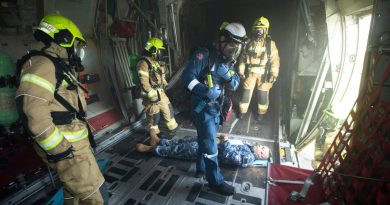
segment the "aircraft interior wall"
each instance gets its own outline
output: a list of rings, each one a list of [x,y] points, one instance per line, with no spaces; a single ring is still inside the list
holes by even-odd
[[[349,93],[365,90],[362,84],[355,84],[362,78],[361,82],[371,79],[373,88],[376,88],[389,62],[389,33],[387,24],[390,12],[389,1],[357,0],[195,0],[31,0],[30,4],[34,4],[36,8],[28,13],[31,19],[22,21],[21,25],[39,21],[42,16],[55,11],[73,19],[87,39],[86,56],[83,62],[86,69],[84,73],[99,78],[87,85],[91,98],[88,103],[87,121],[94,121],[93,128],[98,145],[95,151],[97,159],[107,159],[111,161],[103,172],[111,197],[110,204],[245,204],[268,204],[268,169],[263,166],[243,167],[220,166],[225,178],[239,191],[236,196],[223,198],[212,193],[202,180],[192,178],[196,168],[194,161],[174,160],[137,152],[136,143],[149,143],[150,134],[146,124],[145,112],[139,88],[141,84],[126,81],[138,75],[137,63],[147,39],[152,36],[162,37],[166,44],[165,62],[171,70],[167,76],[169,84],[166,91],[174,110],[176,120],[180,125],[174,139],[198,135],[197,130],[191,119],[188,93],[180,82],[180,75],[191,52],[198,46],[205,46],[216,42],[222,21],[243,23],[248,36],[252,38],[252,25],[255,19],[265,15],[270,21],[270,33],[279,51],[280,61],[279,77],[270,91],[270,105],[264,121],[257,120],[257,97],[252,97],[248,113],[243,117],[238,115],[238,104],[242,94],[242,88],[228,94],[234,105],[231,117],[217,132],[228,133],[231,139],[240,139],[270,147],[271,155],[267,162],[295,166],[306,169],[317,169],[323,159],[330,143],[338,133],[345,117],[335,114],[350,112],[350,105],[342,106],[336,102],[349,98]],[[0,179],[0,204],[29,204],[35,200],[47,201],[60,184],[55,176],[38,160],[37,169],[27,172],[26,176],[8,180],[3,187]],[[40,48],[31,35],[31,28],[3,25],[17,22],[0,15],[0,51],[9,54],[13,63],[29,50]],[[4,179],[11,166],[4,166],[3,156],[12,156],[2,149],[12,134],[3,136],[0,124],[0,169]],[[132,25],[133,33],[127,37],[119,36],[117,25],[121,20]],[[11,10],[23,0],[0,0],[0,14],[7,1]],[[380,99],[389,102],[389,78],[385,83]],[[371,66],[375,61],[373,56],[378,53],[383,54],[375,72],[370,72]],[[168,137],[169,131],[164,121],[160,119],[161,137]],[[124,57],[137,57],[130,66]],[[304,12],[303,2],[307,2],[308,13]],[[9,153],[16,153],[20,147],[12,148]],[[28,11],[19,5],[22,13]],[[308,21],[312,21],[314,27],[310,27]],[[350,102],[356,103],[351,96]]]

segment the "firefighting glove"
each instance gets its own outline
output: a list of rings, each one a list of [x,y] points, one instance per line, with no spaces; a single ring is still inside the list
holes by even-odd
[[[238,67],[238,69],[237,73],[241,79],[245,79],[246,75],[245,77],[245,71],[246,65],[244,63],[240,63]]]
[[[230,81],[232,76],[233,74],[234,76],[234,71],[229,69],[229,67],[225,64],[219,64],[218,68],[216,70],[217,75],[226,81]],[[230,72],[232,71],[233,73]]]
[[[269,83],[274,83],[276,80],[277,78],[278,77],[273,74],[275,73],[271,73],[271,74],[268,80]]]
[[[211,87],[213,88],[209,88],[209,90],[207,94],[207,96],[210,101],[214,101],[219,97],[220,93],[217,89],[216,87]]]
[[[73,150],[74,152],[73,146],[70,146],[68,149],[63,152],[56,154],[52,155],[47,153],[46,155],[47,157],[48,162],[53,163],[55,163],[65,159],[70,159],[74,157]]]
[[[149,101],[153,102],[157,102],[158,100],[158,93],[156,92],[159,92],[155,89],[151,89],[147,94],[147,96],[149,100]]]

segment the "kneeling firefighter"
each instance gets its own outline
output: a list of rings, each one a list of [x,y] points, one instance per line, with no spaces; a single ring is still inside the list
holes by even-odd
[[[158,125],[160,118],[160,111],[163,115],[163,118],[172,137],[174,135],[178,125],[174,117],[174,111],[169,99],[165,93],[165,88],[168,84],[165,78],[166,68],[162,62],[162,50],[166,48],[163,47],[163,42],[160,38],[153,37],[147,41],[143,52],[143,56],[137,64],[137,68],[142,90],[143,103],[147,117],[147,125],[149,129],[151,137],[150,145],[155,146],[159,139],[155,137],[160,133]]]
[[[18,70],[20,78],[20,84],[16,94],[16,101],[23,125],[34,140],[34,148],[43,161],[49,166],[56,171],[64,187],[64,204],[104,204],[103,196],[107,193],[102,191],[104,180],[94,157],[91,146],[96,146],[85,118],[86,101],[83,96],[83,89],[75,76],[75,72],[81,72],[83,68],[79,54],[86,42],[80,31],[70,19],[56,14],[52,14],[44,17],[34,32],[34,37],[45,45],[40,51],[31,51],[18,61]]]

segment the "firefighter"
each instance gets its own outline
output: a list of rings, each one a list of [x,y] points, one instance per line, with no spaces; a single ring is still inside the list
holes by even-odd
[[[89,140],[93,140],[85,119],[86,102],[83,96],[84,93],[74,74],[83,70],[78,54],[85,45],[86,41],[77,27],[71,20],[63,16],[51,13],[43,18],[34,32],[34,37],[45,45],[40,51],[32,51],[17,62],[20,78],[20,84],[16,93],[16,103],[24,126],[34,140],[34,148],[43,161],[49,166],[56,171],[64,187],[64,204],[104,204],[102,193],[99,188],[103,187],[104,180],[93,154]]]
[[[143,52],[143,56],[137,64],[137,68],[142,90],[143,103],[147,117],[147,123],[151,136],[157,136],[160,132],[158,125],[160,118],[160,111],[166,124],[166,125],[170,132],[170,136],[173,136],[178,127],[178,125],[174,117],[174,113],[172,105],[164,90],[168,84],[165,77],[167,70],[162,61],[162,50],[166,48],[163,47],[163,42],[160,38],[153,37],[147,41]],[[150,137],[150,145],[156,145],[158,138]]]
[[[279,57],[278,50],[274,41],[273,41],[268,33],[270,25],[268,19],[264,17],[256,19],[252,27],[253,37],[247,46],[239,61],[238,74],[244,79],[242,96],[239,103],[239,109],[238,118],[242,119],[244,114],[247,113],[254,89],[256,87],[258,96],[257,101],[257,111],[256,120],[261,122],[264,118],[269,106],[269,92],[277,78],[279,73],[280,60]]]
[[[221,28],[216,45],[205,48],[197,48],[191,55],[187,65],[181,77],[182,83],[190,93],[190,104],[192,120],[197,129],[199,150],[198,150],[195,177],[202,177],[204,173],[211,189],[223,195],[233,195],[235,192],[234,187],[224,182],[223,177],[220,172],[217,158],[218,152],[216,140],[221,111],[222,94],[225,88],[233,91],[237,89],[240,80],[233,67],[235,60],[240,53],[245,41],[246,32],[243,26],[238,23],[229,23]]]

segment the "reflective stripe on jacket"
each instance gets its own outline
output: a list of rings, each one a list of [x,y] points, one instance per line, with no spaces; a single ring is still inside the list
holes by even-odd
[[[69,111],[54,99],[55,86],[57,82],[55,72],[55,67],[52,61],[46,57],[42,56],[33,56],[23,65],[22,69],[20,85],[16,93],[16,98],[23,97],[23,112],[27,118],[28,129],[32,132],[32,137],[43,150],[52,155],[64,152],[70,147],[71,143],[82,140],[86,140],[88,134],[86,124],[78,119],[74,119],[71,124],[55,126],[50,112],[65,111]],[[70,103],[74,107],[78,110],[78,98],[79,96],[84,110],[86,107],[86,103],[81,89],[67,90],[67,83],[62,83],[57,92],[60,95]],[[45,52],[53,56],[67,57],[65,49],[53,44]]]
[[[249,73],[250,72],[261,74],[265,73],[264,72],[265,66],[268,60],[264,39],[259,41],[252,41],[248,44],[246,49],[243,53],[239,61],[239,73],[243,73],[247,67]],[[278,50],[274,41],[271,39],[271,54],[270,59],[272,76],[277,77],[279,73],[280,61]]]

